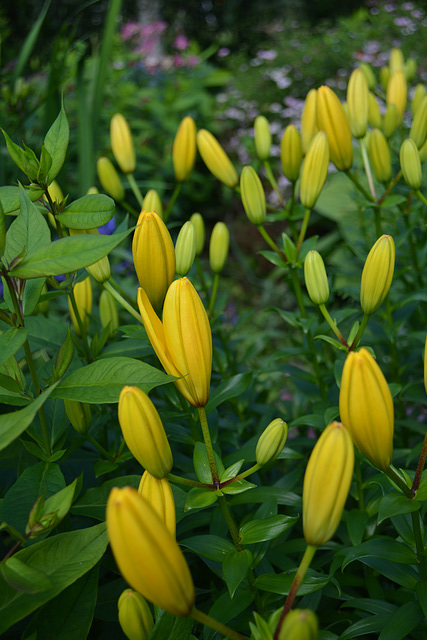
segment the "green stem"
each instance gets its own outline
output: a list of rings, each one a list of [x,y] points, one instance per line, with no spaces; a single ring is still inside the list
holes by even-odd
[[[272,249],[287,263],[287,259],[283,252],[282,252],[278,246],[272,239],[262,224],[259,225],[256,225],[259,232],[263,238],[270,247]]]
[[[219,476],[215,461],[213,448],[209,430],[205,407],[198,407],[198,411],[200,420],[201,427],[206,448],[211,471],[212,474],[213,484],[219,487]]]
[[[137,311],[114,289],[109,281],[105,281],[103,284],[104,288],[128,311],[137,321],[143,324],[141,315]]]
[[[360,460],[359,456],[355,456],[355,471],[357,487],[358,502],[360,511],[363,511],[365,507],[364,503],[363,482]]]
[[[354,339],[349,348],[350,351],[353,351],[358,345],[362,335],[368,323],[370,316],[371,315],[364,314],[363,318],[356,335]]]
[[[342,335],[337,326],[336,321],[333,321],[329,313],[326,308],[325,304],[320,304],[319,307],[320,310],[326,320],[334,333],[343,345],[347,348],[349,348],[348,344]]]
[[[247,637],[234,630],[222,623],[214,619],[207,614],[199,610],[195,606],[190,613],[191,617],[198,622],[202,623],[204,625],[208,626],[217,631],[224,636],[233,640],[250,640]]]
[[[170,213],[181,190],[183,182],[180,182],[176,184],[170,200],[166,209],[163,215],[163,219],[165,223],[168,221]]]
[[[427,579],[427,560],[424,554],[425,548],[424,549],[423,537],[421,529],[421,515],[419,511],[415,512],[411,512],[411,516],[415,541],[417,558],[418,558],[421,578],[425,582]]]
[[[404,211],[402,215],[403,215],[403,220],[408,233],[409,242],[411,255],[414,267],[420,287],[423,287],[422,273],[420,268],[417,254],[416,249],[416,243],[411,229],[409,217],[409,212]]]
[[[311,211],[312,210],[307,208],[305,211],[303,220],[298,239],[297,244],[296,251],[298,257],[301,247],[302,243],[303,243],[308,226],[309,221],[311,212]]]
[[[367,192],[365,188],[361,185],[357,178],[349,171],[351,170],[347,170],[343,172],[346,174],[356,187],[364,196],[368,201],[372,202],[373,200],[371,194]]]
[[[423,194],[422,194],[420,190],[416,190],[415,192],[417,196],[421,201],[423,204],[427,206],[427,200]]]
[[[240,537],[237,525],[227,503],[226,495],[218,496],[218,502],[223,518],[226,523],[237,551],[241,551],[242,549]]]
[[[130,205],[124,200],[123,200],[119,202],[120,206],[121,206],[133,216],[136,218],[140,217],[139,216],[139,212],[137,211]]]
[[[130,173],[126,175],[130,186],[137,200],[140,207],[142,208],[143,202],[143,197],[139,188],[135,180],[133,173]]]
[[[111,454],[97,442],[97,441],[90,433],[86,432],[85,437],[89,443],[90,442],[108,461],[112,462],[116,462],[116,456],[115,456]]]
[[[167,477],[168,480],[177,484],[181,484],[194,487],[210,489],[217,489],[212,484],[204,483],[200,482],[190,479],[178,476],[174,475],[176,474],[169,473]]]
[[[80,335],[87,360],[90,364],[93,360],[88,341],[87,337],[87,333],[83,322],[82,321],[76,301],[73,288],[71,288],[68,293],[73,309],[77,322],[80,331]]]
[[[410,488],[407,485],[404,481],[391,465],[387,469],[383,470],[384,472],[389,478],[405,495],[409,499],[413,499],[415,496],[415,492]]]
[[[265,167],[267,177],[272,187],[278,196],[279,197],[279,201],[282,207],[285,207],[285,203],[282,195],[278,186],[278,184],[274,177],[269,160],[267,159],[268,160],[264,160],[264,169]]]
[[[135,304],[134,300],[132,299],[130,295],[126,293],[119,283],[117,283],[115,279],[114,280],[112,276],[110,276],[109,280],[112,285],[118,292],[121,296],[129,302],[130,305]]]
[[[220,274],[215,272],[213,281],[212,290],[209,303],[208,314],[209,320],[212,316],[212,315],[216,298],[219,282],[219,280]]]
[[[375,227],[377,238],[378,238],[383,235],[382,229],[381,214],[381,210],[380,206],[374,206],[373,211],[374,209],[374,217]]]
[[[293,265],[291,268],[291,273],[292,283],[298,306],[302,317],[305,318],[307,317],[307,314],[303,298],[302,291],[298,275],[297,270]]]
[[[362,157],[367,178],[370,191],[375,202],[376,200],[376,195],[371,169],[367,152],[365,143],[363,139],[360,139],[360,146],[362,154]]]
[[[231,484],[235,482],[239,482],[246,477],[259,470],[259,469],[263,466],[257,463],[245,471],[235,477],[220,483],[220,487],[222,490],[222,488]]]
[[[395,177],[390,183],[382,195],[377,202],[378,203],[376,204],[380,206],[391,191],[400,179],[402,175],[402,171],[400,170]]]

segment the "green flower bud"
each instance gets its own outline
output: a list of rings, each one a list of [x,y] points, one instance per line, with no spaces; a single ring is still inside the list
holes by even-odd
[[[318,131],[316,106],[317,102],[317,89],[311,89],[306,96],[301,118],[301,139],[303,154],[306,154],[313,138]]]
[[[312,302],[317,305],[325,304],[329,297],[329,287],[324,263],[320,254],[314,250],[310,250],[307,255],[304,262],[304,274],[305,282],[309,296]]]
[[[298,131],[294,125],[288,125],[285,130],[281,140],[281,162],[283,172],[287,179],[294,183],[298,179],[300,171],[302,159],[302,148],[301,137]]]
[[[119,317],[117,305],[115,299],[110,292],[104,289],[101,293],[99,303],[99,310],[101,323],[103,328],[109,326],[109,336],[113,336],[116,332],[119,325]]]
[[[411,103],[411,111],[414,116],[423,99],[426,95],[426,90],[423,84],[417,84],[414,91],[413,97]]]
[[[250,165],[243,168],[241,175],[240,184],[241,197],[245,213],[252,224],[259,225],[264,222],[266,215],[266,206],[264,189],[260,180],[255,170]]]
[[[417,190],[420,188],[422,181],[422,170],[420,156],[415,141],[408,137],[402,144],[400,150],[400,164],[405,181],[412,189]]]
[[[119,202],[123,201],[125,196],[123,187],[121,183],[119,175],[109,159],[105,157],[100,157],[97,162],[97,169],[98,177],[103,188],[115,201]]]
[[[260,465],[264,465],[275,460],[281,452],[285,444],[288,433],[288,427],[286,422],[279,418],[277,418],[268,425],[261,435],[256,446],[256,462]]]
[[[387,141],[383,133],[378,129],[374,128],[371,132],[369,137],[368,150],[372,168],[375,176],[378,181],[382,183],[388,183],[391,178],[391,172],[392,170],[390,149]]]
[[[371,65],[367,63],[363,62],[362,61],[359,65],[360,70],[361,70],[364,75],[368,85],[369,90],[373,90],[375,88],[377,81],[373,70]]]
[[[382,124],[382,117],[380,109],[377,100],[375,96],[372,92],[369,92],[368,99],[368,122],[371,127],[381,128]]]
[[[389,68],[391,73],[394,73],[396,71],[402,71],[404,67],[404,58],[402,50],[396,47],[391,49],[390,53],[389,62]]]
[[[410,131],[409,137],[413,139],[416,144],[417,148],[420,149],[424,143],[427,137],[427,95],[422,100],[416,112],[415,113]]]
[[[71,424],[77,433],[84,435],[89,430],[91,423],[91,416],[90,405],[87,403],[65,399],[64,402],[66,414]]]
[[[375,242],[368,255],[363,269],[361,281],[360,300],[363,312],[367,315],[375,313],[382,303],[387,295],[390,288],[394,272],[395,256],[395,246],[393,238],[389,235],[383,235]]]
[[[195,229],[196,235],[196,255],[199,256],[203,252],[205,241],[205,226],[203,218],[201,214],[195,211],[190,218],[190,221],[193,225]]]
[[[142,210],[147,211],[153,211],[157,213],[159,217],[163,219],[163,207],[159,196],[156,190],[152,189],[148,191],[143,200],[142,206]]]
[[[222,222],[218,222],[214,227],[211,236],[209,250],[209,259],[211,268],[214,273],[220,273],[223,269],[228,256],[230,236],[227,226]]]
[[[153,618],[149,607],[145,599],[137,592],[131,589],[126,589],[119,598],[118,603],[118,614],[119,622],[123,632],[129,640],[147,640],[154,625]]]
[[[300,189],[300,198],[301,202],[306,208],[311,209],[315,204],[324,185],[328,173],[329,157],[329,148],[328,139],[324,131],[319,131],[314,137],[305,158],[301,174]]]
[[[412,82],[412,81],[415,77],[417,68],[417,64],[416,60],[412,58],[407,58],[409,59],[405,62],[403,70],[405,77],[408,82]]]
[[[257,155],[263,161],[268,159],[270,155],[271,141],[271,134],[268,120],[263,116],[258,116],[255,120],[254,127],[254,131],[255,147]]]
[[[196,253],[196,231],[191,221],[187,221],[182,227],[177,238],[175,247],[176,263],[176,273],[181,277],[185,276],[190,270],[194,261]]]
[[[419,154],[421,163],[424,163],[427,159],[427,139],[419,150]]]
[[[380,73],[379,75],[380,79],[380,83],[384,91],[388,90],[387,89],[388,83],[390,79],[391,74],[390,69],[388,66],[384,66],[380,68]]]
[[[382,129],[385,136],[388,139],[393,135],[397,128],[398,124],[398,120],[397,109],[395,104],[391,104],[387,106],[385,113],[383,117],[382,125]]]
[[[386,103],[388,107],[391,104],[395,104],[397,112],[397,125],[401,124],[406,107],[407,99],[407,83],[403,71],[398,70],[393,72],[387,85],[386,98]]]
[[[317,618],[314,612],[310,610],[294,609],[289,612],[285,618],[278,637],[278,640],[317,640],[318,636],[318,623]]]
[[[352,73],[349,80],[347,91],[347,102],[348,114],[352,135],[356,138],[363,138],[366,134],[368,122],[369,98],[368,100],[369,90],[368,85],[364,73],[359,69],[355,69]]]

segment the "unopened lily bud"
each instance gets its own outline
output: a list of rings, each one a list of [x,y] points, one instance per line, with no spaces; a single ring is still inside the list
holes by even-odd
[[[48,187],[48,191],[49,195],[53,202],[57,203],[61,203],[64,199],[64,196],[62,191],[58,183],[54,180]]]
[[[173,537],[175,537],[176,529],[176,519],[175,504],[172,490],[169,482],[166,477],[159,479],[153,476],[146,470],[141,479],[138,489],[138,493],[144,497],[152,506]]]
[[[339,409],[341,419],[348,429],[355,444],[358,448],[375,467],[384,470],[388,469],[392,460],[393,447],[394,413],[392,397],[386,380],[379,366],[367,349],[363,348],[359,351],[349,353],[345,362],[342,374],[339,401]]]
[[[117,202],[123,201],[125,196],[123,187],[121,183],[119,175],[111,162],[107,157],[100,157],[97,162],[97,173],[101,184],[106,193],[112,197]]]
[[[270,155],[271,143],[272,139],[268,120],[263,116],[257,116],[254,123],[254,131],[255,147],[258,158],[263,161],[268,159]]]
[[[353,160],[353,152],[351,131],[349,122],[343,106],[334,92],[328,86],[323,86],[318,89],[317,96],[317,122],[319,129],[324,130],[328,138],[330,158],[337,168],[339,170],[345,171],[351,168]]]
[[[386,108],[382,121],[382,130],[386,138],[389,139],[393,135],[397,128],[398,124],[398,118],[397,109],[395,104],[389,104]]]
[[[148,600],[175,616],[184,617],[189,615],[194,605],[195,597],[194,586],[189,568],[177,543],[148,501],[131,487],[115,488],[111,490],[108,500],[106,514],[107,530],[112,550],[119,569],[128,584]]]
[[[181,277],[185,276],[190,270],[193,264],[196,254],[196,231],[191,221],[187,221],[183,226],[180,231],[177,238],[175,247],[176,261],[176,273]]]
[[[422,181],[422,170],[420,156],[416,143],[411,138],[407,138],[402,144],[400,150],[400,165],[405,181],[412,189],[417,190],[420,188]]]
[[[368,99],[368,122],[371,127],[380,128],[382,125],[382,117],[378,102],[375,96],[372,92],[369,92]]]
[[[74,296],[80,319],[86,332],[88,331],[90,322],[90,316],[92,308],[92,285],[89,275],[88,277],[74,286]],[[80,328],[70,298],[68,300],[70,316],[76,335],[81,336]]]
[[[288,125],[285,130],[281,140],[281,154],[280,154],[283,173],[290,182],[296,182],[299,176],[302,159],[302,150],[301,137],[298,131],[294,125]]]
[[[324,262],[320,254],[314,250],[308,252],[304,262],[304,274],[305,282],[309,296],[312,302],[317,305],[325,304],[329,297],[329,286]]]
[[[205,129],[201,129],[197,133],[196,139],[199,152],[205,164],[211,173],[228,187],[233,188],[238,184],[238,177],[235,169],[228,156],[218,141],[210,132]]]
[[[426,90],[424,85],[422,84],[417,84],[415,88],[411,103],[411,111],[414,116],[423,99],[426,95]]]
[[[190,221],[193,225],[195,229],[196,235],[196,255],[199,256],[203,252],[205,241],[205,226],[203,218],[201,214],[195,211],[190,218]]]
[[[305,99],[304,105],[301,118],[301,136],[302,150],[304,155],[306,154],[313,138],[318,131],[317,120],[317,111],[316,107],[317,103],[317,93],[316,89],[310,89]]]
[[[392,236],[388,235],[382,235],[375,243],[372,247],[366,259],[362,274],[361,282],[360,299],[362,310],[366,315],[370,315],[376,312],[383,302],[389,291],[393,277],[395,261],[395,245]]]
[[[264,465],[275,460],[281,452],[285,444],[288,433],[288,427],[286,422],[279,418],[277,418],[268,425],[261,435],[256,446],[256,462],[260,465]]]
[[[159,195],[156,190],[152,189],[148,191],[143,200],[142,207],[142,211],[153,211],[157,213],[159,217],[163,219],[163,207]]]
[[[328,139],[324,131],[319,131],[312,140],[304,161],[301,174],[300,187],[300,198],[301,202],[306,208],[311,209],[315,204],[325,183],[328,171],[329,159],[329,148]]]
[[[92,418],[89,404],[84,402],[74,401],[65,399],[64,402],[66,414],[72,426],[78,434],[84,435],[89,430]]]
[[[364,75],[368,85],[369,90],[373,90],[375,88],[377,81],[373,70],[371,65],[368,63],[362,62],[358,65],[360,69]]]
[[[251,166],[245,166],[242,171],[240,179],[240,188],[242,203],[248,218],[254,225],[259,225],[264,223],[266,216],[266,205],[264,189],[257,173]]]
[[[153,628],[154,624],[153,618],[149,607],[142,595],[132,589],[126,589],[119,598],[118,603],[118,617],[121,628],[123,632],[129,640],[147,640]]]
[[[215,273],[220,273],[224,267],[228,256],[229,248],[230,236],[228,228],[223,222],[218,222],[214,227],[211,236],[209,248],[209,260],[211,269]]]
[[[389,67],[392,75],[395,71],[403,71],[404,65],[404,58],[402,50],[396,47],[391,49],[390,54],[389,63]]]
[[[134,172],[136,164],[135,155],[131,131],[128,123],[122,114],[118,113],[113,116],[110,125],[110,135],[112,151],[115,158],[122,172],[126,174]]]
[[[398,126],[401,124],[406,107],[407,99],[407,83],[403,71],[398,70],[398,71],[393,72],[387,85],[386,98],[386,103],[388,107],[391,103],[396,106],[397,114],[397,122]]]
[[[369,92],[368,85],[364,73],[359,69],[354,69],[350,77],[347,89],[347,102],[348,116],[352,135],[356,138],[362,138],[366,135],[368,123],[369,99],[368,100]]]
[[[318,622],[316,614],[312,610],[294,609],[287,614],[285,618],[278,637],[278,640],[317,640],[318,636]]]
[[[384,91],[388,90],[387,89],[388,83],[390,79],[391,75],[390,69],[388,66],[384,66],[380,68],[379,79],[380,77],[380,83]]]
[[[386,138],[380,129],[374,128],[370,133],[368,147],[368,151],[373,171],[377,180],[382,183],[388,183],[391,178],[391,172],[392,170],[390,149]]]
[[[160,309],[169,286],[175,275],[176,262],[174,246],[169,231],[159,215],[155,212],[142,211],[138,219],[137,226],[135,230],[132,245],[132,252],[135,269],[140,285],[146,292],[154,308]]]
[[[177,182],[183,182],[187,180],[191,174],[194,166],[196,155],[196,125],[192,117],[186,116],[181,122],[175,137],[172,150],[172,155],[175,178]]]
[[[94,195],[99,193],[99,191],[96,186],[93,186],[89,188],[87,192],[87,195]]]
[[[103,284],[102,283],[109,280],[111,273],[109,260],[108,256],[105,256],[90,266],[86,267],[87,272],[99,283]],[[95,228],[96,229],[87,229],[83,230],[77,229],[69,229],[70,236],[89,234],[99,234],[99,230]]]
[[[416,60],[412,58],[408,58],[404,65],[403,71],[407,82],[412,82],[415,77],[417,69],[417,64]]]
[[[101,324],[103,328],[109,327],[109,337],[115,334],[119,325],[119,317],[117,305],[115,299],[110,292],[104,289],[101,293],[99,303],[99,309]]]
[[[418,149],[420,149],[424,143],[427,137],[427,95],[422,100],[417,110],[414,115],[412,125],[410,130],[409,137],[413,139]]]
[[[427,139],[419,150],[419,155],[421,163],[422,163],[426,162],[427,158]]]

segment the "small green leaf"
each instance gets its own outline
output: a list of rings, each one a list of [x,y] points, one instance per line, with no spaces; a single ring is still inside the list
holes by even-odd
[[[295,572],[287,572],[279,574],[262,574],[256,579],[255,587],[260,590],[287,596],[292,585],[295,576]],[[298,596],[305,595],[314,592],[326,586],[331,579],[328,575],[318,573],[309,569],[305,575],[302,583],[298,590]]]
[[[20,187],[8,186],[2,186],[0,189],[0,202],[6,215],[14,212],[18,213],[20,205]],[[26,193],[32,202],[37,201],[43,194],[43,189],[25,189]]]
[[[211,484],[213,481],[208,455],[205,443],[197,442],[194,447],[193,458],[193,463],[196,474],[199,481],[204,483]],[[223,474],[224,468],[223,464],[218,455],[214,451],[214,457],[219,475]]]
[[[64,162],[69,140],[69,126],[63,104],[62,103],[60,112],[44,138],[44,146],[51,158],[51,165],[49,169],[47,180],[48,185],[53,181],[61,169]]]
[[[282,233],[282,238],[284,253],[288,261],[292,263],[295,262],[297,255],[296,246],[289,236],[285,233]]]
[[[377,559],[385,559],[391,562],[402,564],[413,565],[417,564],[417,559],[415,553],[406,545],[391,539],[382,537],[369,540],[351,549],[344,559],[342,565],[343,570],[353,561],[368,557],[373,557]]]
[[[115,204],[113,199],[104,194],[93,194],[87,195],[74,201],[65,208],[63,212],[57,215],[57,219],[67,228],[85,230],[96,228],[105,224],[114,216]]]
[[[277,515],[261,520],[253,520],[246,523],[239,529],[239,534],[242,544],[253,544],[273,539],[289,529],[297,522],[299,518],[281,515]]]
[[[186,512],[192,509],[200,509],[205,508],[210,506],[216,502],[218,497],[214,491],[208,489],[204,489],[196,487],[191,489],[186,496],[184,511]]]
[[[215,562],[223,562],[227,554],[235,549],[233,544],[228,540],[215,535],[210,535],[208,534],[191,537],[180,541],[180,546],[182,546],[189,549],[202,557]]]
[[[237,589],[247,575],[252,563],[252,555],[250,551],[246,549],[239,551],[231,549],[224,559],[222,565],[224,576],[229,592],[232,599]]]
[[[0,563],[0,573],[3,578],[11,587],[17,591],[30,594],[39,593],[51,589],[53,586],[52,580],[41,569],[37,569],[27,565],[16,556],[12,556],[5,561]]]
[[[405,496],[397,494],[387,494],[381,498],[377,518],[377,523],[378,525],[387,518],[413,512],[419,510],[421,507],[421,503],[418,499],[409,500]]]
[[[220,490],[225,494],[231,495],[235,495],[243,493],[247,491],[256,487],[256,485],[247,481],[245,479],[236,481],[227,485]]]
[[[369,516],[366,511],[361,511],[358,509],[354,509],[346,513],[346,520],[347,528],[351,542],[355,546],[359,546],[362,542],[366,526],[369,520]]]
[[[242,395],[248,388],[252,379],[252,372],[246,372],[246,373],[233,376],[222,383],[211,393],[209,401],[206,407],[206,412],[208,413],[214,410],[218,406],[227,400]]]
[[[347,349],[340,341],[333,338],[327,335],[319,334],[314,337],[314,339],[318,340],[319,339],[328,343],[337,348],[341,350],[347,351]]]
[[[220,482],[224,482],[233,478],[237,476],[244,462],[244,459],[242,459],[233,464],[226,469],[224,471],[220,476]]]
[[[39,163],[33,151],[26,146],[26,151],[12,141],[6,132],[2,129],[8,151],[14,163],[19,167],[32,182],[36,180],[38,171]]]
[[[45,184],[49,185],[48,177],[48,173],[51,167],[52,163],[52,158],[47,150],[45,145],[42,145],[40,161],[40,164],[37,176],[37,183],[40,184],[45,185]]]

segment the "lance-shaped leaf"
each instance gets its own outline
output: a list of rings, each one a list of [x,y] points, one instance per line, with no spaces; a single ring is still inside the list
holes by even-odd
[[[39,163],[33,151],[28,147],[23,149],[13,142],[6,132],[2,130],[6,143],[8,151],[12,159],[15,163],[27,176],[32,181],[36,181],[39,167]]]
[[[20,187],[10,186],[2,186],[0,189],[0,201],[5,214],[18,213],[20,202]],[[43,190],[39,188],[35,189],[32,188],[24,190],[32,202],[37,201],[43,194]]]
[[[23,344],[28,334],[28,330],[22,327],[20,328],[13,328],[9,329],[5,334],[0,335],[0,366],[7,361],[9,357],[15,354]]]
[[[94,194],[87,195],[74,201],[64,209],[64,211],[56,216],[57,218],[65,227],[73,229],[91,229],[96,228],[105,224],[112,218],[115,208],[114,200],[105,194]]]
[[[51,159],[51,164],[47,176],[47,184],[49,185],[55,178],[59,172],[64,162],[66,152],[69,140],[69,127],[68,122],[63,105],[61,105],[61,109],[59,114],[47,133],[44,140],[44,146]]]

